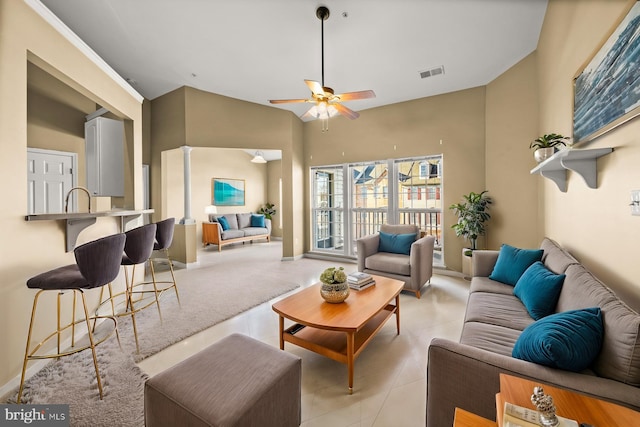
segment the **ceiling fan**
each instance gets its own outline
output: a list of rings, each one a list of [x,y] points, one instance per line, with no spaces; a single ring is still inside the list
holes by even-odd
[[[310,118],[323,120],[323,131],[328,130],[328,118],[341,114],[350,119],[355,119],[359,117],[358,113],[341,104],[340,102],[371,98],[375,98],[375,94],[373,90],[369,90],[336,94],[332,88],[324,86],[324,21],[328,19],[330,12],[327,7],[321,6],[316,10],[316,16],[321,20],[322,56],[322,83],[311,80],[304,80],[311,91],[311,98],[307,99],[292,99],[270,100],[269,102],[273,104],[292,103],[300,103],[307,102],[316,104],[300,117],[304,119]]]

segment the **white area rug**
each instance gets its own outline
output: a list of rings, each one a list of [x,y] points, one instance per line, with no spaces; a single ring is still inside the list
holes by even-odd
[[[137,361],[156,353],[172,344],[253,307],[294,289],[302,284],[291,271],[292,263],[280,263],[279,245],[265,244],[263,253],[252,248],[225,248],[222,253],[206,253],[206,264],[175,271],[182,305],[178,305],[174,291],[168,291],[161,301],[163,320],[162,324],[154,304],[136,315],[141,354],[136,354],[132,325],[128,317],[120,318],[118,324],[122,346],[121,350],[114,336],[97,347],[99,365],[104,391],[104,400],[99,400],[92,358],[89,350],[53,361],[27,381],[22,401],[26,403],[41,404],[70,404],[71,426],[144,426],[143,392],[146,375],[135,365]],[[18,390],[4,401],[14,403]],[[158,280],[169,278],[168,272],[161,272]]]

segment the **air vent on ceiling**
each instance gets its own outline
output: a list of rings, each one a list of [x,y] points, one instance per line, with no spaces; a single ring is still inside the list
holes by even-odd
[[[444,74],[444,66],[439,66],[434,68],[419,72],[421,78],[423,79],[429,77],[431,77]]]

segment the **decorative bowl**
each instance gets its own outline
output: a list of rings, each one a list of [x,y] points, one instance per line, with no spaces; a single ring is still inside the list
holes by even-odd
[[[350,289],[348,285],[346,274],[343,267],[335,268],[336,267],[331,267],[324,270],[320,276],[320,280],[322,283],[320,293],[323,299],[330,303],[342,303],[349,295]]]
[[[349,295],[350,289],[347,282],[339,283],[329,284],[323,283],[320,290],[320,293],[323,299],[329,303],[341,303],[345,301]]]

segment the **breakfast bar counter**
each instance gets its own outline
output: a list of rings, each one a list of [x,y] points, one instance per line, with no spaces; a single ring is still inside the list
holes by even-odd
[[[33,214],[24,216],[26,221],[55,220],[64,220],[66,223],[66,252],[72,251],[75,246],[79,233],[87,227],[95,223],[97,217],[120,217],[120,230],[124,231],[127,222],[144,214],[150,214],[155,211],[152,209],[143,209],[139,210],[129,209],[114,209],[114,210],[94,212],[53,213],[49,214]]]

